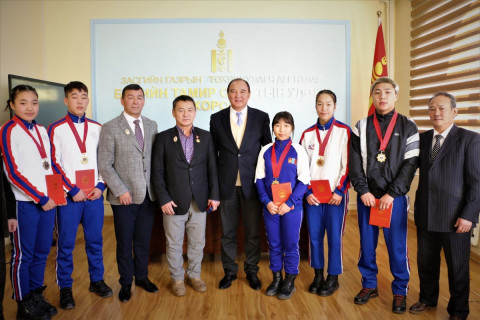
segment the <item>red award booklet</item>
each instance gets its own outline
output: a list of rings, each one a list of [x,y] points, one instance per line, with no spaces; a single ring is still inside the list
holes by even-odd
[[[391,217],[393,205],[393,203],[386,209],[380,210],[379,207],[379,201],[377,198],[375,201],[375,207],[370,208],[370,215],[369,224],[377,226],[382,227],[390,228]]]
[[[332,196],[332,191],[331,193],[330,185],[328,180],[311,180],[310,183],[312,190],[314,195],[320,203],[328,203]]]
[[[95,185],[95,173],[94,169],[88,169],[86,170],[78,170],[75,172],[76,180],[76,186],[82,190],[86,196],[94,189]]]
[[[291,185],[290,181],[286,183],[274,184],[271,185],[272,191],[273,203],[277,206],[278,206],[287,201],[292,193]]]
[[[50,175],[46,175],[45,178],[46,178],[47,190],[48,197],[52,199],[57,205],[66,204],[66,200],[64,191],[63,187],[62,176],[59,174],[54,174]]]

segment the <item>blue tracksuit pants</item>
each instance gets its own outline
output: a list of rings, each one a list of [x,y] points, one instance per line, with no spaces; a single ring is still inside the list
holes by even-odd
[[[390,270],[394,278],[392,282],[392,293],[398,295],[407,295],[410,271],[407,248],[407,227],[408,217],[407,213],[408,207],[408,200],[407,196],[399,196],[394,199],[392,213],[390,228],[383,228],[384,237],[388,251],[389,257]],[[359,229],[360,233],[360,244],[361,246],[358,267],[362,275],[362,286],[365,288],[376,288],[378,269],[376,262],[376,250],[378,241],[379,227],[369,225],[370,207],[365,207],[359,195],[357,199]]]
[[[87,256],[90,277],[90,281],[94,282],[102,280],[104,276],[103,253],[102,254],[103,242],[102,233],[104,218],[104,210],[103,197],[92,201],[88,200],[84,202],[75,202],[69,197],[67,197],[67,206],[58,206],[56,220],[56,230],[58,239],[57,244],[57,259],[56,263],[57,275],[57,283],[61,289],[67,287],[72,287],[73,280],[71,276],[73,269],[73,254],[78,227],[81,222],[83,227],[85,242],[85,248]]]
[[[15,232],[10,234],[13,247],[12,252],[10,273],[13,290],[13,299],[20,301],[31,291],[44,286],[44,277],[46,262],[52,243],[55,214],[55,209],[44,211],[41,206],[32,202],[24,201],[17,201],[17,218],[18,226]]]
[[[310,244],[310,265],[315,269],[324,269],[325,262],[324,253],[324,242],[325,230],[327,234],[328,250],[328,275],[338,275],[343,273],[343,236],[344,232],[346,215],[348,211],[348,193],[345,194],[341,203],[337,206],[326,204],[319,204],[318,206],[306,204],[306,213]]]
[[[264,207],[263,214],[269,248],[270,260],[270,268],[274,273],[285,269],[285,273],[298,275],[300,269],[298,268],[300,259],[299,248],[299,239],[303,213],[300,205],[300,209],[295,209],[281,216],[277,214],[273,215]]]

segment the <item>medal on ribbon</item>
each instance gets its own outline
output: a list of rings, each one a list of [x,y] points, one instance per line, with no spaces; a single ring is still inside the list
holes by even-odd
[[[316,162],[318,167],[322,167],[325,163],[325,157],[324,157],[327,144],[336,121],[334,118],[329,129],[323,141],[321,140],[320,133],[318,127],[318,125],[315,125],[316,134],[318,143],[319,143],[319,151],[318,156],[319,156]]]
[[[387,159],[387,157],[385,153],[385,150],[390,140],[398,115],[398,114],[395,110],[392,118],[393,119],[391,119],[386,131],[384,137],[382,137],[380,126],[375,112],[374,111],[373,122],[377,136],[380,142],[379,152],[376,157],[377,161],[381,163],[384,163]]]
[[[74,136],[81,153],[82,153],[80,161],[83,165],[88,163],[88,158],[86,154],[87,150],[86,149],[86,139],[88,132],[88,123],[85,118],[84,124],[83,141],[81,140],[79,135],[70,116],[71,115],[66,115],[66,120]]]
[[[50,168],[50,164],[47,160],[47,153],[46,153],[44,145],[43,140],[37,127],[34,123],[33,126],[36,132],[38,137],[38,141],[36,140],[20,118],[16,115],[11,119],[15,122],[24,130],[33,141],[37,147],[37,148],[42,159],[42,165],[45,170],[49,170]]]
[[[272,148],[271,162],[273,174],[274,182],[273,180],[272,185],[275,184],[279,184],[279,177],[283,163],[291,146],[292,142],[290,139],[289,141],[282,152],[280,157],[278,163],[277,162],[275,148],[275,142],[273,143]]]

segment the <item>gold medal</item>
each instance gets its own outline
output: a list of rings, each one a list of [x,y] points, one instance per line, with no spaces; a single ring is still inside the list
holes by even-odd
[[[272,183],[272,185],[279,184],[279,181],[275,179]]]
[[[127,129],[125,129],[125,132],[128,136],[130,133],[131,132]]]
[[[43,167],[45,170],[49,170],[50,168],[50,163],[48,161],[44,160],[43,163]]]
[[[89,160],[87,156],[85,155],[87,154],[83,154],[81,158],[81,163],[83,164],[87,164]]]
[[[320,156],[317,160],[317,166],[321,167],[322,166],[324,165],[325,161],[323,156]]]
[[[196,140],[197,143],[200,143],[200,139],[198,137]]]
[[[377,161],[382,163],[386,161],[386,156],[382,151],[378,154],[377,155]]]
[[[178,139],[176,135],[173,139],[174,142],[177,142]]]

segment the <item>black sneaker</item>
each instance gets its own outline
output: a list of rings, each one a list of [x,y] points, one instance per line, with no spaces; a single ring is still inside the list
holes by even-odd
[[[101,281],[94,282],[90,282],[89,292],[90,291],[95,293],[99,296],[104,298],[109,297],[113,295],[113,291],[112,290],[104,281],[105,280],[99,280]]]
[[[406,309],[406,296],[402,295],[394,295],[393,301],[392,304],[392,312],[402,314],[400,313],[405,313]]]
[[[379,294],[377,288],[362,288],[362,290],[356,295],[354,299],[354,303],[357,304],[361,305],[366,304],[369,300],[370,298],[374,298],[379,296]]]
[[[32,298],[35,303],[43,310],[44,310],[46,314],[50,317],[51,317],[57,314],[57,310],[54,306],[50,304],[46,298],[42,294],[46,287],[47,286],[43,286],[41,287],[36,289],[32,291]]]
[[[331,295],[339,288],[338,275],[328,275],[326,280],[324,284],[320,290],[319,289],[318,295],[323,296],[329,296]]]
[[[62,288],[60,291],[60,308],[67,310],[71,309],[75,307],[75,302],[73,297],[72,290],[70,287],[65,287],[67,288]]]
[[[31,320],[51,320],[50,316],[39,306],[35,302],[32,298],[32,292],[24,297],[22,301],[17,301],[18,306],[17,315],[16,319]]]

